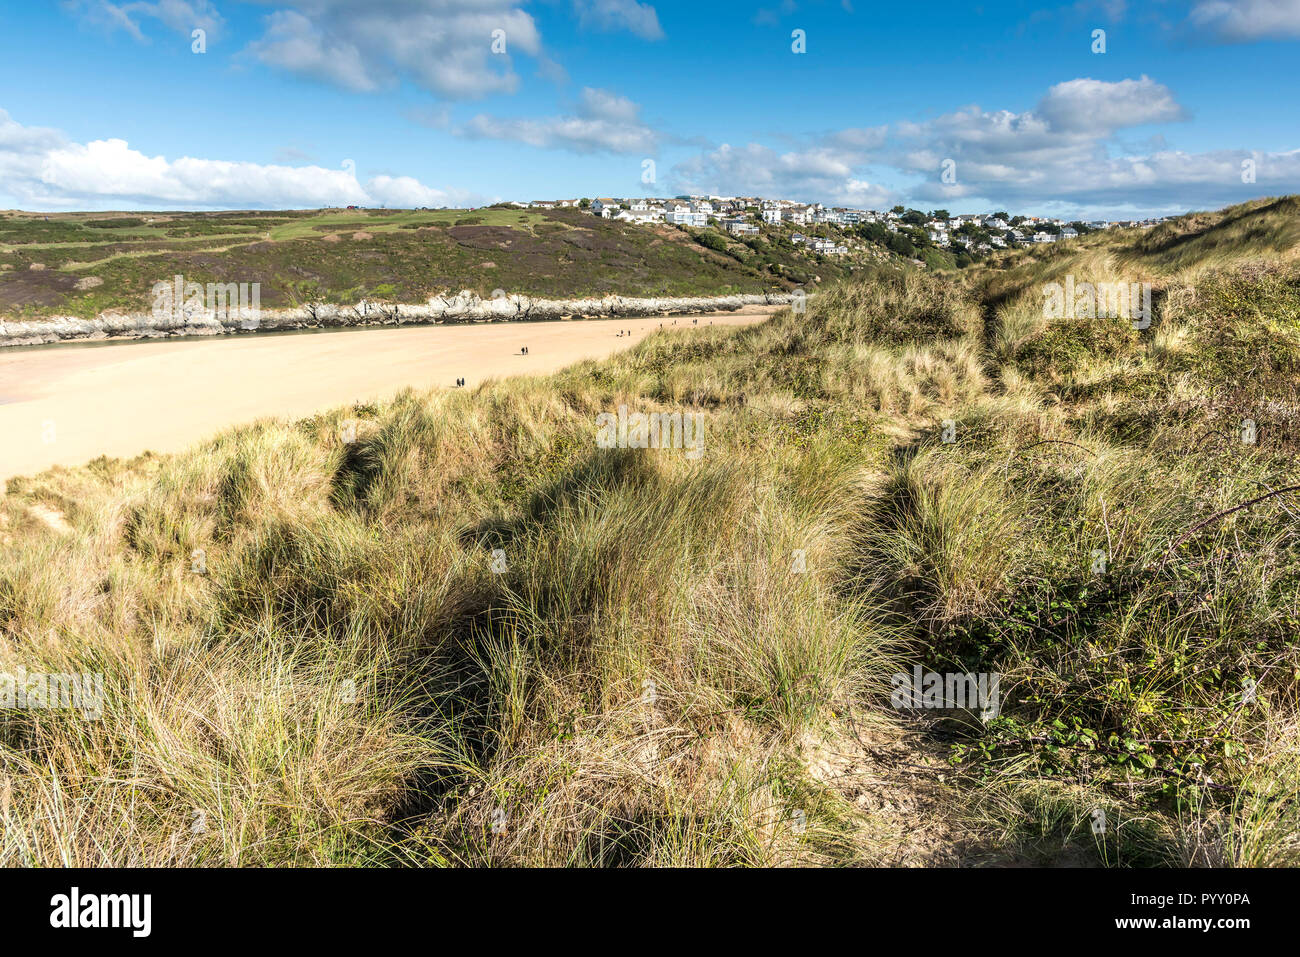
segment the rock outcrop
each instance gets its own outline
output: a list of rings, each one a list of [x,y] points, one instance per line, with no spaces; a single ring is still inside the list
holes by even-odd
[[[350,326],[571,319],[626,316],[680,315],[719,311],[734,311],[752,305],[788,305],[794,297],[783,293],[713,297],[636,298],[615,296],[572,300],[533,299],[517,295],[500,295],[486,300],[467,290],[452,296],[437,296],[422,304],[404,305],[364,301],[352,306],[317,303],[286,309],[212,311],[187,307],[173,311],[132,313],[106,312],[93,319],[60,316],[24,321],[0,321],[0,347],[110,338],[152,338]]]

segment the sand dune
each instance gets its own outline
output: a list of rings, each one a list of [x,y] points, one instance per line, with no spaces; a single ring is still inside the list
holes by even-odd
[[[739,312],[696,317],[652,318],[365,329],[306,334],[246,336],[196,341],[157,341],[58,346],[0,352],[0,479],[38,472],[54,465],[80,465],[101,455],[128,457],[145,451],[176,452],[226,427],[268,416],[296,418],[342,404],[388,397],[405,387],[450,387],[462,376],[470,386],[488,378],[551,372],[582,359],[603,357],[636,343],[660,326],[686,328],[698,317],[700,324],[747,324],[765,319],[775,308],[756,307]],[[632,338],[618,337],[619,330],[632,330]]]

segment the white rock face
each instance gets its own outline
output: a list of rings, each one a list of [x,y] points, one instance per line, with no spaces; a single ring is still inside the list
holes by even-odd
[[[737,310],[750,305],[789,305],[793,296],[783,293],[713,297],[635,298],[612,296],[599,299],[549,300],[510,295],[484,299],[465,289],[453,296],[435,296],[426,303],[397,305],[363,300],[352,307],[317,303],[286,309],[256,311],[232,309],[222,313],[188,307],[170,314],[104,312],[92,320],[63,316],[26,321],[0,322],[0,347],[110,338],[154,338],[172,336],[214,335],[304,328],[454,322],[544,320],[567,318],[668,315]]]

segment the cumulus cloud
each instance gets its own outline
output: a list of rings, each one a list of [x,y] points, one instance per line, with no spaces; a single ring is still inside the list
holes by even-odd
[[[1241,43],[1267,39],[1280,39],[1300,37],[1300,0],[1200,0],[1192,10],[1189,17],[1191,24],[1219,41],[1227,43]]]
[[[173,160],[132,149],[126,141],[114,138],[81,143],[72,142],[56,130],[22,126],[0,108],[0,190],[19,205],[28,208],[283,208],[357,204],[362,205],[419,206],[460,205],[474,197],[428,187],[411,177],[376,176],[362,186],[352,170],[181,157]]]
[[[513,68],[512,54],[541,55],[542,41],[533,18],[521,8],[527,0],[247,0],[275,8],[264,16],[264,33],[248,45],[244,54],[270,67],[363,93],[393,87],[404,79],[448,99],[470,99],[517,90],[519,79]],[[211,40],[225,23],[211,0],[137,0],[121,4],[102,0],[69,0],[70,8],[88,22],[128,32],[141,42],[149,42],[141,23],[150,18],[188,37],[194,28],[203,28]],[[505,52],[493,50],[495,30],[504,32]],[[555,75],[563,69],[544,57],[540,69]]]
[[[942,204],[961,199],[985,201],[985,205],[1011,207],[1056,205],[1064,210],[1099,211],[1118,209],[1156,213],[1222,206],[1261,194],[1293,192],[1300,187],[1300,151],[1276,152],[1225,150],[1196,153],[1165,149],[1141,155],[1112,155],[1097,142],[1075,141],[1052,144],[1016,136],[1004,125],[1007,135],[971,146],[927,128],[918,134],[938,136],[938,142],[904,156],[899,168],[924,176],[908,193],[917,200]],[[940,174],[942,159],[952,159],[955,182],[945,183]],[[1254,164],[1255,182],[1245,182],[1242,177],[1246,160]],[[982,114],[991,127],[999,121],[995,115]]]
[[[575,114],[533,119],[524,118],[504,119],[482,114],[474,117],[457,132],[469,138],[507,140],[547,149],[564,149],[586,154],[595,153],[646,154],[655,153],[661,135],[641,120],[639,106],[629,99],[606,90],[587,87],[583,89]]]
[[[1018,113],[968,107],[922,123],[900,123],[891,133],[892,164],[901,171],[922,177],[909,192],[918,200],[940,203],[979,199],[996,206],[1062,204],[1076,210],[1130,209],[1163,212],[1193,206],[1219,206],[1268,192],[1294,191],[1300,183],[1300,163],[1296,152],[1264,153],[1238,149],[1196,153],[1158,148],[1132,155],[1120,155],[1114,134],[1123,127],[1182,118],[1183,113],[1166,89],[1146,79],[1104,85],[1092,80],[1072,81],[1052,88],[1036,110]],[[1243,161],[1256,163],[1256,182],[1242,182]],[[943,181],[944,162],[951,161],[951,182]]]
[[[0,162],[11,164],[14,168],[18,168],[62,144],[65,139],[60,132],[52,128],[30,127],[20,124],[13,119],[7,111],[0,109]]]
[[[896,193],[919,205],[1008,208],[1032,206],[1080,212],[1114,210],[1155,213],[1219,206],[1264,194],[1300,191],[1300,151],[1264,152],[1236,149],[1192,153],[1166,148],[1164,138],[1153,135],[1142,147],[1122,147],[1117,134],[1137,126],[1185,119],[1185,113],[1169,89],[1145,76],[1113,83],[1084,78],[1061,83],[1049,89],[1034,109],[1021,112],[965,107],[921,122],[903,121],[884,128],[850,129],[813,136],[782,153],[758,143],[709,149],[673,167],[674,184],[679,191],[770,195],[847,205],[888,206]],[[1243,182],[1243,162],[1253,163],[1254,181]]]
[[[574,0],[573,6],[582,27],[609,32],[626,30],[647,40],[657,40],[663,38],[664,34],[655,9],[652,5],[631,0]]]
[[[450,99],[470,99],[496,93],[512,93],[518,86],[518,75],[513,71],[511,54],[539,55],[542,41],[533,18],[521,9],[518,0],[296,0],[290,9],[277,9],[268,16],[266,34],[250,45],[249,52],[270,67],[329,82],[354,91],[369,92],[393,86],[406,77],[423,88]],[[504,30],[505,54],[493,53],[493,33]],[[279,0],[257,0],[268,4]]]
[[[520,83],[511,59],[518,52],[536,58],[538,74],[558,84],[568,80],[563,66],[545,54],[534,18],[523,9],[528,0],[245,0],[269,7],[262,35],[247,46],[245,54],[271,67],[364,93],[392,87],[406,79],[447,99],[470,99],[515,91]],[[212,39],[225,23],[211,0],[134,0],[118,4],[109,0],[65,0],[66,6],[88,23],[129,33],[141,42],[150,42],[142,24],[151,19],[187,36],[196,28],[203,28]],[[633,0],[572,0],[572,10],[581,28],[607,32],[627,31],[651,41],[664,37],[654,5]],[[504,34],[505,49],[493,49]]]
[[[1035,110],[1054,130],[1102,133],[1145,124],[1176,121],[1187,118],[1185,112],[1168,88],[1144,75],[1140,79],[1109,82],[1085,78],[1076,79],[1052,86]]]
[[[727,195],[753,195],[812,199],[854,206],[873,206],[892,205],[893,193],[872,183],[856,172],[866,158],[857,153],[826,145],[814,145],[806,149],[780,152],[759,144],[751,143],[737,147],[726,144],[675,165],[671,174],[674,187],[682,192]]]
[[[365,188],[369,206],[376,204],[399,208],[453,206],[461,207],[475,204],[480,201],[478,197],[462,191],[453,192],[430,187],[409,176],[378,175],[367,181]]]

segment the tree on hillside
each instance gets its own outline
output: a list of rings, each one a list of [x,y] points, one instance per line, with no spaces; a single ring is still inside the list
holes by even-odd
[[[881,224],[873,222],[858,225],[856,229],[856,235],[862,238],[881,245],[887,245],[891,232]]]
[[[906,236],[901,233],[891,233],[887,245],[890,250],[900,255],[910,258],[915,258],[917,254],[917,250],[914,244]]]

